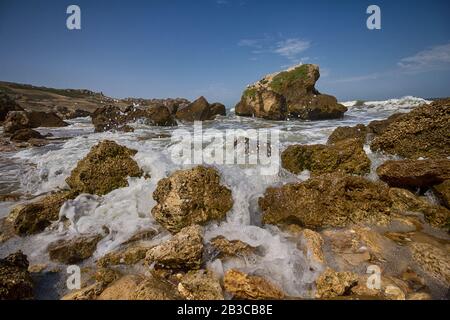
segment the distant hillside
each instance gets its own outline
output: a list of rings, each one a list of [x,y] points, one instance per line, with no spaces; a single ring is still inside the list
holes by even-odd
[[[79,109],[92,112],[97,108],[103,105],[111,105],[126,106],[126,102],[105,96],[101,93],[97,93],[89,90],[77,89],[58,89],[6,82],[0,82],[0,93],[6,93],[16,100],[23,108],[28,110],[45,111],[51,110],[57,107],[66,107],[71,110]]]

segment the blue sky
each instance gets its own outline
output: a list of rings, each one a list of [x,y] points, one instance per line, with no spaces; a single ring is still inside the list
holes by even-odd
[[[117,97],[186,97],[190,99],[203,95],[211,101],[220,101],[233,106],[247,84],[254,82],[263,76],[299,62],[320,64],[322,76],[317,85],[320,91],[337,96],[339,100],[367,99],[381,99],[411,95],[426,97],[450,96],[450,1],[417,1],[343,0],[339,1],[235,0],[157,0],[138,1],[98,0],[45,1],[0,0],[0,80],[64,88],[87,88]],[[72,4],[80,5],[82,17],[82,30],[69,31],[66,27],[66,8]],[[368,30],[366,8],[374,3],[381,8],[382,30]]]

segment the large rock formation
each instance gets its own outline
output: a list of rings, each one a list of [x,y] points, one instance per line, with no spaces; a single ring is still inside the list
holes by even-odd
[[[4,133],[13,133],[18,130],[25,129],[43,127],[63,127],[69,125],[55,114],[56,113],[51,112],[45,113],[47,112],[30,111],[32,112],[20,111],[10,111],[6,117],[4,123]]]
[[[139,120],[144,121],[147,125],[162,126],[176,126],[177,124],[167,107],[163,106],[146,107],[148,108],[130,106],[124,109],[117,106],[107,106],[96,109],[91,115],[92,121],[96,132],[101,132],[111,130],[119,130],[128,123],[135,122]]]
[[[305,170],[309,170],[314,175],[319,175],[324,173],[341,172],[351,174],[361,175],[369,173],[371,163],[362,146],[356,139],[347,139],[332,145],[293,145],[288,147],[281,155],[282,162],[282,166],[289,171],[293,173],[298,174]]]
[[[122,188],[128,186],[127,177],[141,177],[142,171],[137,164],[132,158],[137,151],[119,145],[113,141],[105,140],[94,146],[85,158],[79,161],[76,167],[66,181],[73,191],[80,193],[86,193],[100,195],[104,195],[118,188]]]
[[[344,175],[339,173],[333,173],[313,178],[301,183],[288,184],[278,188],[268,188],[264,196],[259,199],[259,205],[263,213],[263,223],[284,225],[295,224],[315,230],[330,227],[341,227],[356,223],[369,223],[384,224],[390,220],[390,214],[391,200],[388,194],[388,188],[380,183],[372,182],[362,177]]]
[[[219,103],[215,103],[211,104],[202,96],[187,106],[183,108],[179,108],[176,113],[176,118],[185,121],[199,121],[212,120],[218,115],[226,116],[226,110],[224,105]]]
[[[284,120],[288,118],[297,118],[305,120],[316,120],[340,118],[347,111],[346,107],[338,103],[335,97],[327,95],[320,94],[314,86],[320,76],[318,65],[304,64],[292,68],[278,73],[266,76],[258,82],[248,87],[244,92],[240,101],[236,106],[235,110],[237,115],[246,116],[252,116],[276,120]]]
[[[391,154],[395,154],[408,159],[429,158],[444,158],[450,156],[450,99],[436,101],[428,105],[424,105],[415,109],[409,113],[395,119],[387,127],[379,136],[375,137],[371,144],[372,151],[382,151]]]
[[[33,299],[33,284],[32,279],[28,271],[29,263],[26,256],[19,250],[18,252],[10,255],[3,259],[0,259],[0,300],[18,300]]]
[[[211,220],[218,220],[223,219],[228,211],[232,208],[233,202],[230,190],[220,184],[220,175],[215,169],[203,166],[199,166],[192,169],[177,171],[167,178],[160,180],[152,197],[157,201],[157,205],[152,209],[152,213],[156,220],[168,230],[173,233],[179,232],[182,228],[194,224],[204,224]]]
[[[425,188],[440,184],[446,180],[450,179],[450,160],[446,159],[429,159],[427,160],[412,160],[390,161],[385,162],[377,169],[377,173],[381,179],[393,187],[416,188]]]
[[[169,240],[151,249],[147,253],[146,260],[149,264],[155,262],[160,267],[168,269],[198,269],[200,268],[204,245],[203,244],[203,231],[201,227],[197,225],[193,225],[183,229]]]

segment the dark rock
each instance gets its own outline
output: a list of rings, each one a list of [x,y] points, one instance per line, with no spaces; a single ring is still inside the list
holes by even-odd
[[[334,144],[340,141],[341,141],[349,139],[356,139],[356,140],[359,144],[364,145],[366,140],[367,133],[368,131],[366,126],[361,124],[356,125],[358,126],[350,127],[339,127],[335,129],[328,139],[327,144]]]
[[[218,115],[226,115],[225,106],[219,103],[209,104],[209,102],[202,96],[187,106],[183,108],[179,108],[176,114],[176,118],[180,120],[187,121],[201,121],[212,120]]]
[[[49,252],[49,256],[52,261],[56,261],[65,264],[72,264],[80,262],[91,257],[95,250],[98,242],[102,239],[102,235],[95,235],[93,236],[83,236],[68,240],[60,240],[52,243],[48,246],[47,251]]]
[[[20,251],[10,255],[3,259],[0,259],[0,300],[27,300],[33,298],[33,284],[32,279],[28,271],[29,263],[26,256]]]
[[[5,121],[7,114],[11,111],[23,111],[23,108],[12,99],[11,98],[11,97],[6,94],[2,93],[0,93],[0,123],[4,121]]]
[[[31,139],[45,139],[45,137],[43,136],[38,132],[34,130],[30,129],[21,129],[14,132],[11,137],[11,141],[20,142],[27,141]]]
[[[368,126],[367,125],[368,132],[369,132],[375,135],[379,135],[383,133],[390,124],[401,118],[404,114],[402,113],[396,113],[384,120],[377,120],[370,122]]]

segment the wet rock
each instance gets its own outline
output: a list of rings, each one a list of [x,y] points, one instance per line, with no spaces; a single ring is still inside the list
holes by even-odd
[[[224,300],[223,292],[222,288],[218,279],[212,272],[204,270],[199,270],[197,271],[192,271],[186,274],[178,285],[178,291],[182,297],[188,300]]]
[[[337,102],[335,97],[321,94],[316,90],[315,85],[320,76],[319,66],[310,64],[303,64],[275,74],[269,75],[253,85],[247,87],[242,96],[241,101],[237,104],[235,109],[237,115],[246,116],[253,116],[276,120],[284,120],[288,118],[297,118],[305,120],[316,120],[340,118],[348,109]]]
[[[336,128],[333,132],[328,139],[327,144],[332,144],[349,139],[355,139],[360,145],[364,145],[366,141],[366,137],[368,132],[368,130],[366,126],[362,124],[357,125],[353,127],[344,126]]]
[[[316,281],[316,298],[321,299],[328,299],[351,294],[351,289],[358,284],[358,277],[356,274],[349,272],[337,272],[331,269],[327,268],[318,278]]]
[[[438,197],[441,201],[443,205],[450,209],[450,179],[442,183],[433,187],[433,191]]]
[[[111,284],[102,292],[98,298],[98,300],[178,300],[179,298],[176,292],[176,288],[172,285],[163,281],[163,280],[153,277],[145,277],[134,275],[127,275],[117,280]]]
[[[92,236],[84,236],[78,237],[68,240],[60,240],[52,243],[48,246],[47,251],[49,252],[49,256],[52,261],[56,261],[65,264],[72,264],[80,262],[86,259],[90,258],[95,251],[98,243],[104,236],[98,235],[94,235]]]
[[[11,137],[11,141],[17,142],[28,141],[31,139],[45,139],[45,137],[43,136],[38,132],[34,130],[30,129],[23,129],[15,131]]]
[[[76,291],[72,292],[69,293],[62,297],[61,300],[80,300],[78,301],[87,300],[94,300],[101,294],[104,289],[104,285],[101,283],[96,282],[86,287]]]
[[[147,229],[141,230],[132,235],[129,239],[124,242],[123,245],[134,243],[140,241],[146,241],[151,240],[154,236],[158,234],[158,232],[156,229],[150,228],[151,229]]]
[[[253,247],[246,243],[239,240],[229,240],[222,236],[218,236],[212,239],[211,239],[210,243],[218,253],[218,258],[225,258],[241,256],[246,256],[254,253],[258,248]]]
[[[288,147],[281,155],[282,163],[283,167],[294,174],[298,174],[305,170],[309,170],[314,175],[319,175],[325,173],[340,172],[361,175],[369,173],[371,163],[360,143],[353,139],[340,141],[333,145],[293,145]]]
[[[417,243],[415,242],[410,245],[411,252],[414,260],[420,265],[423,270],[436,279],[448,286],[450,285],[450,251],[445,247],[438,247],[428,243]]]
[[[119,145],[113,141],[105,140],[93,147],[86,157],[78,162],[77,166],[66,180],[67,184],[75,191],[79,193],[86,193],[100,195],[104,195],[118,188],[128,187],[127,177],[141,177],[142,171],[137,164],[132,158],[137,151]]]
[[[320,234],[314,231],[307,229],[303,229],[300,233],[304,247],[305,254],[313,263],[321,265],[321,264],[325,264],[325,259],[324,254],[322,248],[324,241]]]
[[[385,224],[390,221],[390,212],[391,200],[388,194],[388,188],[380,183],[373,182],[361,177],[338,174],[327,174],[299,183],[288,184],[278,188],[268,188],[264,196],[259,199],[259,205],[263,213],[263,223],[281,225],[295,224],[315,230],[330,227],[342,227],[353,224],[366,223]]]
[[[405,114],[401,113],[396,113],[384,120],[377,120],[370,122],[368,126],[367,127],[367,131],[372,134],[375,135],[379,135],[383,133],[389,126],[392,123],[397,120]]]
[[[27,115],[29,119],[31,128],[46,127],[64,127],[69,125],[65,122],[58,116],[53,112],[49,112],[31,111],[32,112],[27,112]]]
[[[375,299],[392,300],[405,300],[408,289],[408,285],[401,280],[393,277],[387,277],[381,276],[380,283],[380,288],[370,288],[367,284],[373,284],[370,278],[369,280],[370,275],[359,275],[357,284],[350,289],[350,294],[353,295]]]
[[[169,177],[159,181],[153,196],[157,204],[152,210],[152,214],[159,223],[172,233],[176,233],[184,227],[194,224],[204,224],[211,220],[219,220],[223,219],[228,211],[232,208],[233,202],[230,190],[220,184],[220,175],[215,169],[203,166],[199,166],[192,169],[176,171]]]
[[[417,196],[411,192],[405,189],[391,188],[389,191],[389,196],[392,201],[392,208],[397,211],[401,213],[413,212],[422,213],[424,216],[426,221],[432,225],[439,228],[448,228],[450,225],[450,210],[444,207],[438,205],[434,205],[423,199]]]
[[[11,254],[5,258],[0,260],[0,300],[27,300],[33,298],[33,283],[29,272],[28,271],[29,264],[26,256],[19,250],[18,252]]]
[[[371,145],[372,151],[382,151],[391,154],[395,154],[408,159],[417,159],[421,157],[428,158],[444,158],[450,156],[450,138],[448,134],[450,131],[450,100],[438,100],[429,105],[424,105],[415,109],[392,122],[385,130],[382,134],[374,138]]]
[[[226,110],[224,105],[219,103],[209,104],[209,102],[202,96],[187,106],[183,108],[179,108],[176,114],[176,118],[180,120],[187,121],[199,121],[212,120],[218,115],[226,116]]]
[[[224,280],[224,286],[226,291],[232,294],[233,298],[239,300],[276,300],[283,299],[285,296],[283,292],[277,287],[264,278],[259,276],[252,276],[236,270],[230,270],[225,273]]]
[[[159,105],[160,106],[144,107],[138,107],[130,106],[122,110],[122,109],[116,106],[107,106],[96,109],[94,113],[91,114],[91,118],[96,132],[101,132],[111,130],[116,130],[122,128],[126,128],[127,123],[135,122],[139,120],[144,121],[147,125],[162,126],[176,126],[177,124],[170,112],[165,106]]]
[[[36,201],[23,205],[19,205],[12,210],[8,218],[12,225],[16,234],[23,236],[38,233],[42,231],[50,225],[54,221],[58,220],[60,209],[65,202],[73,197],[73,193],[69,191],[61,191],[44,197]]]
[[[412,188],[427,188],[441,183],[450,178],[450,160],[446,159],[430,159],[426,160],[410,160],[388,161],[383,164],[377,169],[377,173],[381,179],[393,187]]]
[[[146,257],[147,252],[151,247],[136,245],[138,246],[131,246],[127,248],[112,252],[108,253],[97,261],[97,266],[105,267],[123,264],[124,265],[133,265],[138,263]]]
[[[22,109],[19,104],[16,103],[11,97],[6,94],[2,93],[0,93],[0,123],[4,121],[5,121],[7,114],[12,111],[23,111],[23,107]]]
[[[197,225],[193,225],[183,229],[169,240],[151,249],[147,253],[146,260],[148,264],[155,262],[158,267],[169,269],[199,269],[201,264],[202,255],[204,246],[203,243],[203,231],[201,227]]]
[[[94,276],[96,282],[99,283],[103,284],[105,287],[113,282],[117,280],[121,277],[121,273],[118,271],[113,269],[107,268],[99,268],[96,272]]]

